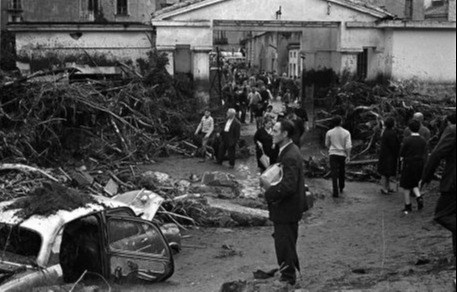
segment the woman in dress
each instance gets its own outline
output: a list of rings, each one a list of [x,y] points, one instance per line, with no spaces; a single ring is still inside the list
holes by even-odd
[[[412,132],[411,136],[404,139],[400,152],[400,156],[403,160],[403,166],[401,176],[400,186],[404,189],[404,193],[405,207],[402,211],[406,214],[412,211],[411,195],[415,195],[417,202],[418,208],[420,211],[424,207],[423,199],[420,192],[419,184],[425,163],[425,156],[427,144],[426,140],[420,136],[419,131],[421,126],[420,122],[416,120],[412,120],[409,124],[409,128]]]
[[[381,139],[381,147],[379,157],[378,172],[381,176],[381,193],[386,194],[394,192],[390,187],[390,178],[397,176],[398,164],[398,158],[401,144],[399,139],[394,128],[395,126],[395,121],[392,117],[388,117],[384,123],[385,128],[382,134]]]

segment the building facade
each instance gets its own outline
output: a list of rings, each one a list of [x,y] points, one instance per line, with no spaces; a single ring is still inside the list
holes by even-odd
[[[157,8],[157,0],[151,0],[140,1],[134,0],[48,0],[44,1],[28,0],[7,0],[15,5],[18,9],[8,11],[8,30],[15,34],[17,59],[21,62],[30,64],[33,70],[39,70],[42,66],[76,62],[89,56],[93,63],[101,65],[108,65],[119,60],[133,63],[140,58],[146,58],[148,53],[154,46],[154,39],[153,32],[150,22],[151,15]]]
[[[424,12],[415,20],[407,18],[403,19],[385,9],[354,0],[263,0],[261,7],[255,0],[195,0],[175,5],[157,12],[153,16],[152,23],[157,33],[156,45],[158,49],[168,54],[171,61],[170,72],[173,73],[177,46],[187,45],[192,59],[189,69],[195,78],[202,81],[209,80],[209,59],[208,54],[214,47],[214,31],[242,31],[251,33],[246,45],[248,59],[253,65],[266,70],[276,69],[279,73],[294,74],[303,68],[316,70],[329,68],[338,73],[358,74],[367,79],[374,79],[381,75],[387,78],[398,79],[415,79],[426,82],[456,82],[456,21],[424,21]],[[421,3],[422,10],[414,8],[412,12],[425,11],[424,0],[411,3]],[[282,12],[279,19],[277,11]]]

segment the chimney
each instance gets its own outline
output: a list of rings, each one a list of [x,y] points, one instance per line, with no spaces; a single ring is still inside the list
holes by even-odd
[[[456,22],[456,0],[449,0],[448,21],[449,20],[451,22]]]

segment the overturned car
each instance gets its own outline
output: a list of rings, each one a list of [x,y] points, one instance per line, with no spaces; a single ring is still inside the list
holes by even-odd
[[[17,210],[7,208],[16,201],[0,202],[0,291],[31,291],[32,288],[76,282],[81,277],[101,277],[120,284],[135,282],[155,282],[167,280],[174,272],[173,256],[169,245],[160,228],[154,223],[138,218],[130,207],[123,203],[102,197],[94,197],[95,203],[70,211],[61,210],[50,216],[33,216],[24,220],[17,216]]]

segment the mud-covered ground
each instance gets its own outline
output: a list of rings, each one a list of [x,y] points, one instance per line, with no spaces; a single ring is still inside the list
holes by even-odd
[[[431,186],[425,195],[426,207],[423,211],[404,216],[400,211],[403,206],[401,193],[381,195],[379,186],[372,183],[349,182],[344,195],[338,199],[332,199],[330,191],[330,181],[321,179],[306,179],[309,186],[318,199],[315,206],[300,224],[298,248],[302,271],[299,283],[292,291],[300,288],[306,291],[422,291],[444,292],[454,291],[455,265],[452,260],[451,234],[433,222],[433,212],[438,196],[436,182]],[[272,236],[272,227],[220,229],[207,228],[192,228],[184,232],[183,251],[175,256],[176,270],[174,275],[168,282],[147,287],[124,287],[121,291],[160,291],[207,292],[219,291],[224,282],[242,280],[256,286],[257,291],[287,291],[277,289],[273,279],[253,282],[253,271],[259,269],[268,270],[275,267],[276,262]],[[230,172],[241,179],[245,174],[237,170],[229,170],[227,166],[219,166],[209,162],[202,164],[196,159],[171,157],[147,168],[168,173],[175,178],[187,178],[192,174],[200,175],[207,171],[221,171]],[[311,132],[302,150],[305,156],[318,155],[321,150]],[[252,173],[256,172],[255,162],[252,158],[237,164],[248,166]],[[253,125],[244,126],[243,135],[247,140],[252,139]],[[230,246],[234,254],[228,255],[222,246]],[[247,288],[239,291],[255,291]]]

